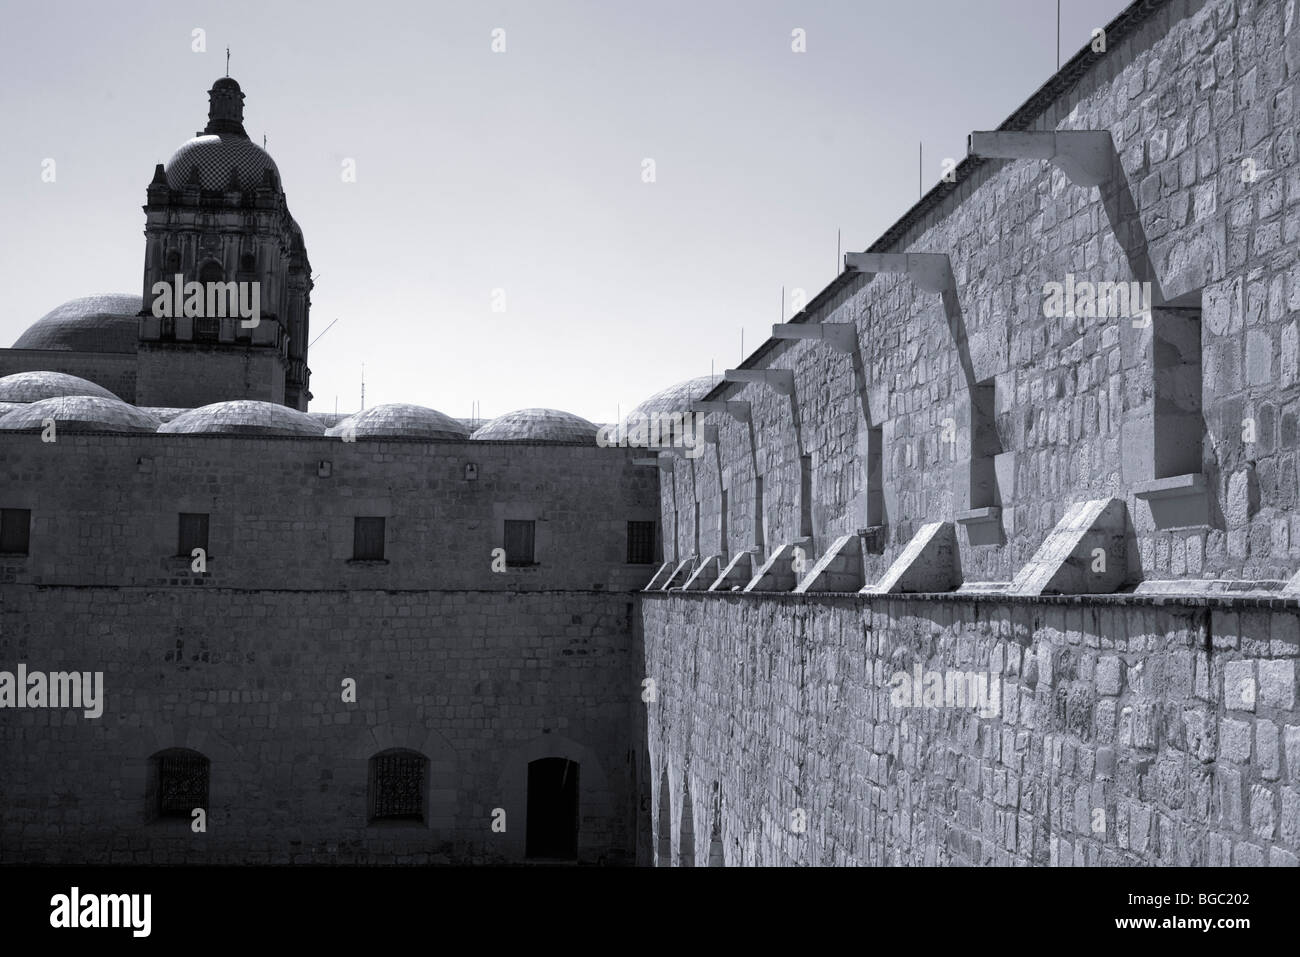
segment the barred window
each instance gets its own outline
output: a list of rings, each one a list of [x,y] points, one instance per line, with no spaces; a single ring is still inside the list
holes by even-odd
[[[171,749],[154,755],[153,777],[155,794],[154,809],[157,818],[181,818],[190,819],[194,808],[208,808],[210,764],[209,759],[200,753],[189,749]]]
[[[194,338],[198,341],[217,341],[219,337],[220,318],[214,317],[196,317],[194,321]]]
[[[354,544],[353,561],[384,561],[385,551],[385,517],[354,517]]]
[[[423,755],[410,750],[392,749],[373,756],[369,763],[369,818],[371,822],[389,820],[423,821],[425,816],[425,785],[428,763]]]
[[[535,564],[535,521],[505,520],[505,547],[507,565],[520,566]]]
[[[652,521],[628,521],[627,526],[627,564],[653,564],[655,555],[655,533],[656,523]]]
[[[195,548],[202,548],[206,556],[208,548],[209,515],[205,513],[179,513],[178,530],[178,547],[177,556],[191,558]]]
[[[0,553],[28,555],[31,513],[29,509],[0,508]]]

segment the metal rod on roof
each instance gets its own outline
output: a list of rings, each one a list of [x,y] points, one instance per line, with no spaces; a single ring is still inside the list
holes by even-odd
[[[1057,0],[1056,45],[1056,63],[1058,72],[1061,66],[1060,43],[1061,11],[1061,0]]]
[[[340,320],[336,318],[314,339],[309,344],[308,348],[316,343],[330,328]]]

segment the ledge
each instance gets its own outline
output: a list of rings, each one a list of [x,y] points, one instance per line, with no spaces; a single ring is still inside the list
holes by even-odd
[[[1000,522],[1002,510],[997,506],[989,506],[960,512],[956,514],[954,519],[957,523],[965,525]]]
[[[1191,608],[1282,610],[1300,611],[1300,596],[1272,597],[1235,594],[1209,595],[1181,595],[1120,593],[1067,595],[1021,595],[999,592],[921,592],[884,594],[864,592],[834,592],[802,593],[771,591],[735,592],[676,592],[669,593],[637,593],[663,599],[689,599],[704,600],[720,598],[765,599],[784,599],[797,602],[838,601],[851,600],[858,605],[870,605],[883,602],[943,602],[961,604],[1111,606],[1138,606],[1149,607],[1180,606]]]
[[[1133,493],[1137,498],[1158,499],[1176,498],[1205,493],[1207,486],[1205,476],[1201,473],[1190,473],[1177,476],[1157,479],[1136,484],[1133,488]]]
[[[349,559],[346,564],[353,566],[386,566],[390,564],[389,560],[385,559],[374,560],[358,559]]]

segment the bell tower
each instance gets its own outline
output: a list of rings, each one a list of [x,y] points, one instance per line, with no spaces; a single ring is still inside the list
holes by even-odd
[[[203,130],[181,145],[166,164],[158,164],[147,188],[143,296],[138,345],[137,403],[152,406],[191,407],[232,399],[261,399],[305,411],[310,400],[308,355],[311,270],[302,231],[290,213],[277,166],[269,154],[248,137],[243,121],[245,95],[234,78],[222,77],[209,90],[208,122]],[[232,308],[237,303],[256,304],[256,317]],[[200,293],[201,306],[186,293]]]

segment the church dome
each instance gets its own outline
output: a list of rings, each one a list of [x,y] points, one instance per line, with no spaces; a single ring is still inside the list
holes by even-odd
[[[53,419],[57,430],[107,432],[155,432],[159,426],[158,421],[137,408],[115,398],[90,395],[69,395],[39,400],[12,410],[0,416],[0,431],[42,430],[46,419]]]
[[[261,435],[278,436],[322,436],[325,431],[324,426],[307,414],[276,403],[252,400],[233,400],[212,404],[189,410],[165,423],[157,430],[161,433]]]
[[[554,409],[528,408],[507,413],[494,419],[473,433],[472,439],[482,440],[553,441],[595,443],[598,427],[589,421],[570,413]]]
[[[341,419],[325,433],[331,436],[340,436],[349,432],[359,438],[405,438],[462,440],[469,437],[468,430],[456,420],[436,410],[412,404],[393,403],[378,405]]]
[[[55,397],[68,396],[87,396],[118,400],[117,396],[100,385],[82,378],[64,373],[47,371],[30,371],[16,373],[0,378],[0,402],[15,403],[31,403]]]
[[[265,171],[270,170],[274,174],[276,190],[280,189],[279,169],[269,154],[246,137],[232,133],[199,135],[187,141],[179,147],[164,167],[169,188],[180,190],[191,184],[192,171],[197,169],[199,184],[203,189],[221,191],[230,190],[232,170],[238,172],[239,189],[246,190],[262,186]]]
[[[142,308],[142,297],[130,294],[102,294],[70,300],[60,305],[35,322],[14,343],[12,348],[21,349],[113,353],[135,353],[138,336],[138,314]]]

